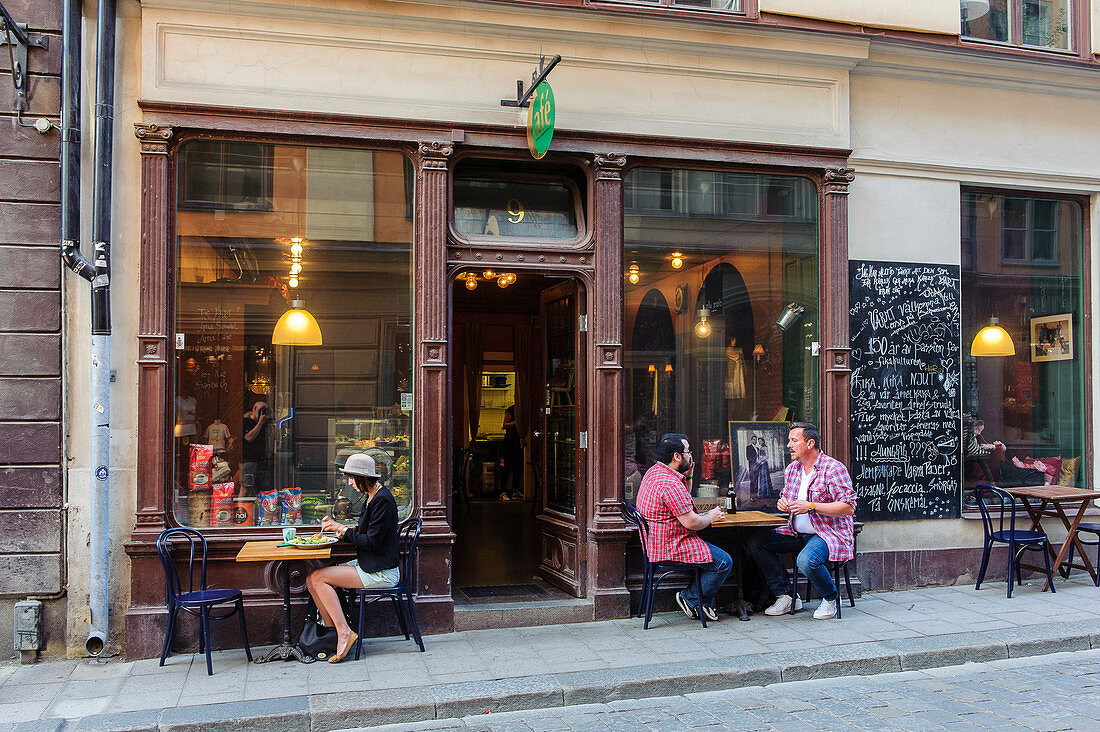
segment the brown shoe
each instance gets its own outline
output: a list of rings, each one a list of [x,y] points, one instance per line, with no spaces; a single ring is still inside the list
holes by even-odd
[[[337,663],[343,660],[349,651],[356,642],[358,638],[356,631],[351,631],[346,644],[342,651],[338,650],[328,661],[330,663]]]

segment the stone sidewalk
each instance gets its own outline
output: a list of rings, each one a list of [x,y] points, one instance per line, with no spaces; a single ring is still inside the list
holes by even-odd
[[[979,592],[968,585],[865,595],[838,620],[816,621],[810,612],[775,619],[756,614],[749,623],[726,616],[706,629],[677,612],[658,615],[647,632],[637,619],[427,635],[425,654],[400,637],[366,641],[360,662],[247,664],[242,650],[215,652],[213,676],[207,676],[203,655],[175,655],[161,668],[156,659],[128,662],[60,661],[0,668],[0,730],[195,730],[210,725],[236,730],[297,730],[312,732],[466,716],[480,713],[597,703],[765,685],[805,679],[895,672],[1100,647],[1100,592],[1083,573],[1057,582],[1057,593],[1040,593],[1041,581],[1031,581],[1006,599],[1004,582],[987,583]]]

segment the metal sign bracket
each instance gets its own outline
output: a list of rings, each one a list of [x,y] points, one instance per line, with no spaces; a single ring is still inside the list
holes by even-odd
[[[517,80],[517,96],[515,100],[505,99],[501,100],[501,106],[510,107],[528,107],[530,103],[530,98],[534,91],[546,78],[554,67],[563,59],[556,53],[547,64],[545,57],[540,54],[538,70],[532,73],[532,79],[530,87],[524,90],[524,80]]]
[[[0,5],[0,47],[7,44],[14,90],[14,111],[23,112],[28,110],[28,77],[27,68],[29,47],[48,49],[48,37],[42,34],[28,34],[26,23],[15,23],[2,5]]]

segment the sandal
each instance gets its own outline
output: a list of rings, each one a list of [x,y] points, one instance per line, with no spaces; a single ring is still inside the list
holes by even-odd
[[[358,639],[358,635],[355,631],[351,631],[349,635],[348,640],[342,652],[338,650],[328,661],[330,663],[337,663],[343,660],[349,651],[351,649]]]

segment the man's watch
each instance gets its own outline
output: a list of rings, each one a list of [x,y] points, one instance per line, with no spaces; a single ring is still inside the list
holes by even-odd
[[[816,514],[817,511],[813,502],[810,502],[810,505],[807,512],[809,516],[810,515]]]

